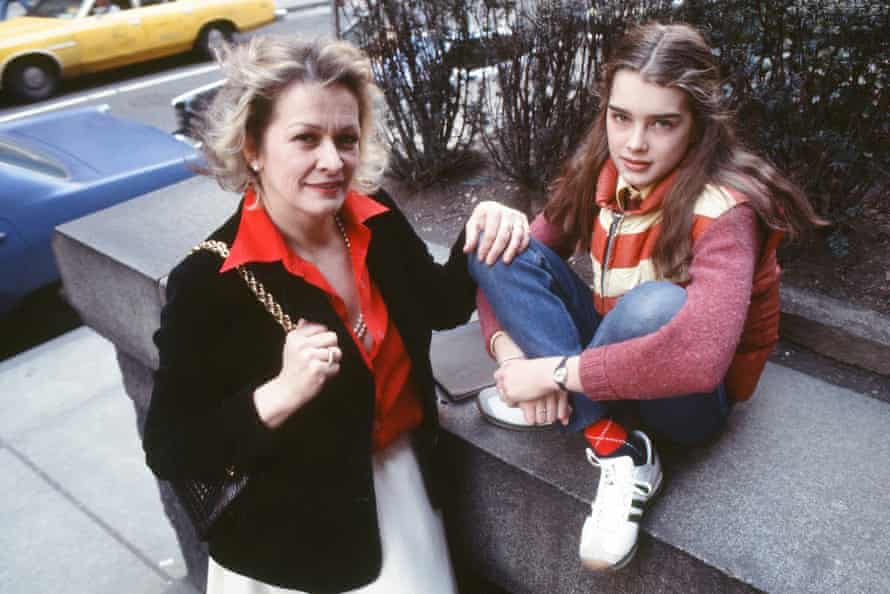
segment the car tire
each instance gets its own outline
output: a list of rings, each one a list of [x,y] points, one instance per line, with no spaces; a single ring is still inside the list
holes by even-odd
[[[198,53],[204,57],[211,60],[215,60],[218,50],[225,44],[231,43],[234,38],[234,29],[230,24],[219,22],[207,24],[199,35],[195,46]]]
[[[46,99],[55,93],[59,84],[59,72],[57,66],[50,59],[41,57],[27,57],[16,60],[9,65],[4,75],[4,87],[10,95],[21,101],[30,102]]]

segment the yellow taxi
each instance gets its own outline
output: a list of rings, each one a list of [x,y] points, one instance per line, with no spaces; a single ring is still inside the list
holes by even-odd
[[[62,79],[192,50],[210,56],[217,45],[232,38],[234,33],[259,27],[276,19],[274,0],[36,0],[24,16],[0,22],[0,88],[21,101],[36,101],[52,96]]]

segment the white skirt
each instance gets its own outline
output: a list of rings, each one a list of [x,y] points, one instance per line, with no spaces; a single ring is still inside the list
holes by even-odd
[[[373,455],[373,472],[383,560],[381,575],[371,584],[348,592],[355,594],[457,594],[456,583],[449,557],[441,515],[433,509],[428,499],[417,460],[408,435],[404,435],[384,450]],[[210,558],[208,565],[207,594],[309,594],[269,585],[226,569]]]

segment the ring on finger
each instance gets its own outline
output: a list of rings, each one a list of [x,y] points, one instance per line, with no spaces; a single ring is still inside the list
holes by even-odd
[[[328,348],[327,351],[327,365],[332,365],[334,360],[334,352],[333,348]]]

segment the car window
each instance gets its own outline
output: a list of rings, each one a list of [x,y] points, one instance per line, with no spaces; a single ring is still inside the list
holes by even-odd
[[[80,9],[82,2],[81,0],[39,0],[27,11],[27,16],[38,17],[57,18],[72,19],[76,17]]]
[[[131,5],[130,0],[95,0],[90,12],[91,16],[108,14],[130,9]]]
[[[54,161],[36,153],[26,150],[19,146],[0,140],[0,163],[7,164],[23,168],[46,175],[58,178],[63,179],[68,177],[68,173],[62,165]]]

